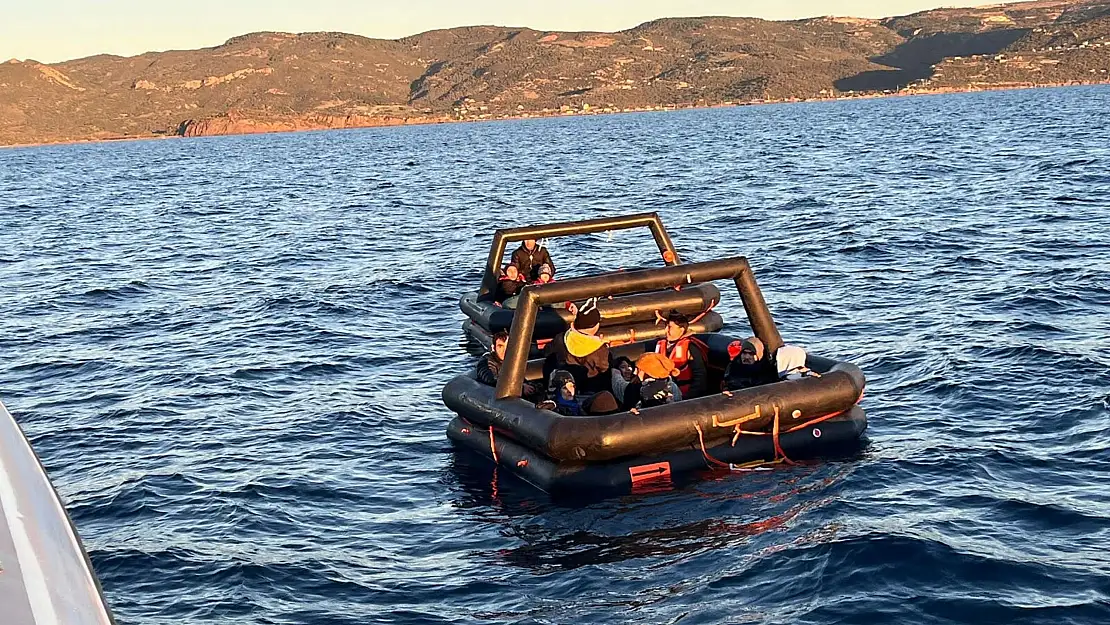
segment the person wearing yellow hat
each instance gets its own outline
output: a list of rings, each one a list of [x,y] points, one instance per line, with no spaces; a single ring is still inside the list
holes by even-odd
[[[579,393],[591,394],[609,390],[611,385],[609,346],[599,334],[601,317],[596,298],[591,298],[575,309],[575,317],[570,328],[563,334],[556,337],[548,346],[544,367],[545,378],[550,379],[551,373],[556,370],[564,370],[570,372],[574,377]]]

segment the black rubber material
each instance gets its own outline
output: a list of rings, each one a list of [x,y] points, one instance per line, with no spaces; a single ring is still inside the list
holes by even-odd
[[[641,456],[594,464],[574,463],[558,463],[516,441],[502,431],[494,430],[493,445],[497,451],[497,465],[553,496],[581,498],[618,494],[667,486],[678,480],[711,470],[730,470],[706,459],[700,445],[651,456]],[[867,419],[862,408],[854,406],[847,413],[812,426],[780,436],[780,445],[787,457],[793,460],[805,460],[857,446],[867,427]],[[738,465],[776,459],[772,436],[745,435],[738,438],[735,447],[729,441],[707,448],[708,455],[716,461]],[[457,417],[448,424],[447,436],[459,447],[493,460],[489,429]]]
[[[602,316],[603,331],[634,325],[640,322],[654,322],[655,311],[668,312],[675,309],[694,318],[720,300],[721,294],[715,285],[707,283],[688,286],[679,291],[670,289],[648,293],[616,297],[599,301],[598,306]],[[498,306],[490,301],[479,301],[477,293],[469,293],[460,300],[460,309],[476,324],[490,334],[511,328],[515,311]],[[536,323],[532,339],[535,341],[552,338],[567,330],[574,316],[563,307],[544,307],[537,312]]]
[[[633,336],[639,341],[659,340],[665,336],[666,326],[650,322],[643,322],[630,325],[605,327],[602,332],[606,339],[615,343],[621,343],[631,340]],[[462,324],[464,334],[468,340],[474,343],[477,356],[489,350],[493,336],[473,321],[469,319]],[[690,325],[691,331],[697,334],[704,334],[717,332],[723,328],[723,319],[718,313],[710,311],[700,320]],[[540,358],[543,352],[538,343],[533,343],[529,353],[529,358]]]
[[[732,439],[737,426],[746,431],[769,430],[777,410],[781,429],[785,430],[817,418],[847,411],[861,400],[866,379],[855,365],[812,356],[806,364],[822,376],[774,383],[725,395],[720,393],[643,410],[638,414],[624,413],[601,416],[567,417],[551,411],[537,409],[532,403],[519,398],[495,399],[495,388],[480,384],[472,375],[458,376],[446,385],[442,394],[444,404],[467,421],[483,427],[491,425],[531,449],[557,462],[597,463],[632,457],[653,456],[685,448],[697,442],[699,426],[706,445],[713,446]],[[720,334],[698,336],[710,347],[709,363],[719,371],[728,360],[727,345],[735,338]],[[652,350],[653,342],[628,346],[623,352]],[[538,362],[529,362],[525,379],[535,379]]]

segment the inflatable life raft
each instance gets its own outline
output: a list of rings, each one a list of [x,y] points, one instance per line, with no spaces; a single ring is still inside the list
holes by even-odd
[[[729,393],[719,393],[642,410],[601,416],[565,416],[541,408],[519,397],[523,381],[542,379],[542,361],[528,359],[538,311],[549,303],[603,296],[648,292],[669,286],[729,279],[736,285],[752,329],[772,353],[784,344],[746,259],[738,258],[597,276],[526,287],[521,295],[496,388],[480,384],[472,375],[457,376],[444,387],[443,402],[458,415],[448,426],[447,435],[456,445],[482,454],[518,476],[553,495],[585,496],[624,492],[666,484],[704,471],[750,468],[754,465],[810,458],[856,446],[868,423],[860,405],[866,382],[862,370],[851,364],[809,354],[806,365],[819,375],[784,381]],[[727,345],[736,338],[716,333],[699,335],[709,348],[710,388],[716,388],[729,359]],[[634,357],[654,347],[654,340],[623,345],[612,350],[614,356]]]
[[[648,213],[622,217],[549,224],[497,231],[494,236],[479,291],[465,294],[460,301],[460,308],[467,318],[463,325],[464,334],[479,349],[488,351],[493,333],[511,329],[516,312],[499,306],[488,297],[496,286],[508,244],[531,239],[548,239],[576,235],[641,228],[649,228],[666,266],[678,266],[682,263],[666,230],[657,214]],[[723,319],[715,312],[706,312],[721,296],[714,284],[688,284],[681,290],[666,288],[650,292],[624,294],[598,302],[602,317],[602,333],[610,340],[621,343],[632,339],[645,340],[662,338],[665,329],[655,324],[655,310],[677,310],[699,319],[691,326],[693,332],[717,332],[723,327]],[[543,306],[537,311],[532,338],[531,356],[538,356],[543,345],[568,329],[574,315],[558,301]],[[624,271],[594,277],[614,276],[619,277]]]
[[[7,410],[0,403],[0,623],[7,625],[56,625],[60,623],[80,625],[110,625],[115,622],[102,594],[99,583],[79,538],[58,496],[25,436]]]

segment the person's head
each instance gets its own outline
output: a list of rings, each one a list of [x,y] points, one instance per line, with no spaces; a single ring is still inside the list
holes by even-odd
[[[634,374],[635,368],[631,360],[627,357],[621,356],[616,359],[615,364],[617,369],[625,381],[631,381]]]
[[[597,298],[590,298],[579,307],[572,325],[575,330],[586,335],[595,336],[599,332],[600,328],[601,315],[597,305]]]
[[[664,355],[653,352],[643,354],[638,359],[635,366],[636,373],[641,380],[667,378],[678,374],[673,361]]]
[[[690,324],[690,319],[683,313],[677,311],[673,311],[667,316],[666,335],[666,339],[672,342],[677,341],[687,334]]]
[[[562,370],[555,370],[551,376],[551,387],[558,397],[566,401],[570,401],[574,400],[576,392],[575,384],[573,376],[569,372]]]
[[[503,330],[496,333],[492,336],[492,351],[500,360],[504,360],[506,353],[509,334],[507,331]]]
[[[764,346],[761,340],[756,337],[750,337],[742,342],[741,346],[740,359],[743,365],[752,365],[762,359],[764,352]]]
[[[538,278],[539,282],[544,283],[551,282],[553,276],[553,272],[551,266],[546,263],[540,266],[538,274]]]
[[[504,269],[504,275],[508,280],[515,281],[519,279],[520,275],[519,268],[515,264],[509,263]]]
[[[532,251],[536,248],[537,240],[533,239],[528,239],[523,241],[524,246],[528,251]]]

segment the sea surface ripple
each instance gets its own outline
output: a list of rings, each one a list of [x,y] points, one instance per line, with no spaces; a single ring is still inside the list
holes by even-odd
[[[121,624],[217,623],[1110,623],[1110,88],[1075,88],[648,114],[259,136],[0,150],[0,397],[25,428],[67,503]],[[474,361],[461,347],[459,294],[475,287],[495,227],[647,211],[660,211],[687,260],[747,254],[787,340],[861,365],[868,377],[869,444],[855,458],[707,480],[674,491],[566,506],[450,447],[443,432],[450,415],[438,398],[443,384]],[[648,234],[623,232],[554,242],[562,274],[655,262]],[[721,307],[733,332],[745,331],[738,297]]]

